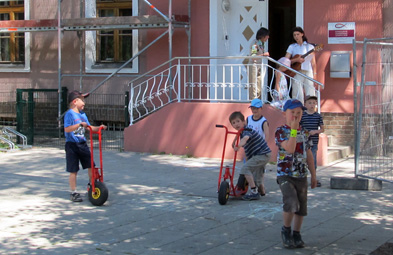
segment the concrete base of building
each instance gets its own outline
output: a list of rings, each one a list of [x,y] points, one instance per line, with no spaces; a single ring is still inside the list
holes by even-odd
[[[382,189],[382,181],[378,180],[370,179],[353,178],[343,177],[332,177],[330,180],[330,185],[331,189],[335,189],[356,190],[364,190],[377,191],[381,191]]]

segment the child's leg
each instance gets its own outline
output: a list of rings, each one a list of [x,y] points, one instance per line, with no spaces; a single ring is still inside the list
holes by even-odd
[[[292,220],[293,220],[295,214],[291,212],[285,212],[284,210],[283,215],[283,222],[285,227],[290,228],[292,224]]]
[[[316,171],[317,169],[317,158],[318,144],[314,144],[311,149],[314,161],[314,165]],[[321,187],[321,184],[319,180],[317,180],[317,187]]]
[[[262,155],[260,158],[260,170],[258,171],[260,174],[258,179],[257,180],[258,188],[261,195],[265,195],[266,191],[265,192],[264,182],[264,178],[265,168],[270,159],[271,154],[269,152],[268,154]]]
[[[318,144],[314,145],[313,145],[311,149],[313,155],[314,163],[315,171],[317,168],[317,158]]]
[[[246,174],[244,175],[251,188],[255,188],[256,186],[254,180],[253,175]]]
[[[71,172],[69,176],[69,183],[70,189],[71,191],[75,191],[76,189],[76,188],[77,172]]]
[[[293,230],[299,232],[300,232],[301,227],[303,222],[304,216],[301,216],[297,214],[294,215],[294,219]]]
[[[261,178],[261,182],[259,186],[258,185],[259,192],[260,190],[261,195],[265,195],[266,191],[265,192],[264,181],[264,173],[263,173]]]
[[[88,169],[89,183],[91,181],[92,175],[92,168],[88,168]]]

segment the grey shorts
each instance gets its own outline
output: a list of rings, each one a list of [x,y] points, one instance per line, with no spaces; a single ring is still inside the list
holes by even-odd
[[[303,216],[307,216],[307,193],[308,185],[307,178],[297,178],[286,176],[280,176],[276,178],[280,188],[283,195],[283,211],[286,212],[296,213],[298,215]]]
[[[260,176],[262,176],[263,175],[266,164],[269,162],[270,157],[270,153],[262,155],[257,155],[253,156],[250,160],[247,160],[245,164],[243,166],[240,171],[240,174],[248,175],[252,175],[256,174]]]

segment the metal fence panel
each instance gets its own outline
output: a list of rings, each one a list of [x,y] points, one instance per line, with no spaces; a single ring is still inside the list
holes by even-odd
[[[7,127],[14,129],[27,136],[28,144],[31,145],[45,147],[55,147],[64,148],[65,143],[63,119],[60,127],[57,119],[58,115],[58,94],[57,89],[53,90],[18,89],[16,93],[0,93],[0,106],[2,111],[0,113],[0,128]],[[103,94],[93,93],[85,100],[86,104],[85,111],[92,125],[97,126],[103,124],[109,128],[103,132],[102,139],[102,148],[106,150],[124,150],[123,134],[124,128],[128,126],[129,120],[128,110],[129,92],[122,94]],[[63,98],[62,112],[67,111],[67,89],[62,92]],[[13,142],[19,144],[16,137],[13,137]],[[98,139],[93,136],[94,142],[98,144]],[[89,141],[89,135],[87,131],[86,137]]]
[[[363,60],[359,96],[358,108],[357,117],[356,154],[357,158],[355,168],[356,176],[371,178],[391,182],[393,182],[393,78],[393,65],[392,61],[393,47],[393,39],[375,39],[373,40],[365,40],[363,46]]]

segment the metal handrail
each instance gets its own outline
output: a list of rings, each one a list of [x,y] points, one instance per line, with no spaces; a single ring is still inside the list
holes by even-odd
[[[289,70],[315,83],[319,86],[323,88],[324,88],[324,84],[292,68],[286,66],[274,59],[270,57],[262,56],[216,56],[214,57],[175,57],[150,70],[147,72],[130,81],[128,84],[128,86],[132,85],[134,82],[145,77],[150,74],[155,72],[155,71],[160,69],[160,68],[169,64],[177,60],[177,61],[186,60],[200,60],[204,59],[215,60],[236,59],[244,60],[245,59],[266,59],[278,65],[285,67]]]
[[[276,107],[282,108],[283,100],[289,99],[289,92],[292,86],[296,81],[293,77],[283,74],[288,79],[289,83],[287,84],[288,90],[284,96],[277,91],[273,82],[277,70],[274,66],[278,68],[282,66],[296,74],[318,85],[318,89],[313,88],[318,99],[318,111],[320,111],[320,88],[325,86],[321,83],[311,78],[304,74],[284,65],[277,61],[269,57],[261,56],[254,57],[248,56],[217,56],[215,57],[176,57],[163,63],[129,82],[130,90],[130,100],[129,104],[130,122],[130,126],[135,121],[140,119],[174,101],[180,102],[183,100],[187,101],[232,102],[249,102],[251,99],[251,93],[246,89],[250,89],[262,82],[261,98],[263,102],[270,103],[277,102]],[[255,67],[262,72],[256,81],[257,74],[249,75]],[[267,74],[267,70],[271,70],[273,75],[269,82]],[[269,92],[272,97],[272,101],[268,101],[268,96]],[[213,62],[216,60],[230,60],[228,61]],[[245,59],[253,60],[245,63]],[[279,99],[275,99],[274,95],[278,95]],[[274,64],[268,65],[267,60]],[[255,63],[258,59],[262,60],[256,64]],[[194,61],[196,60],[206,60],[204,61]]]

